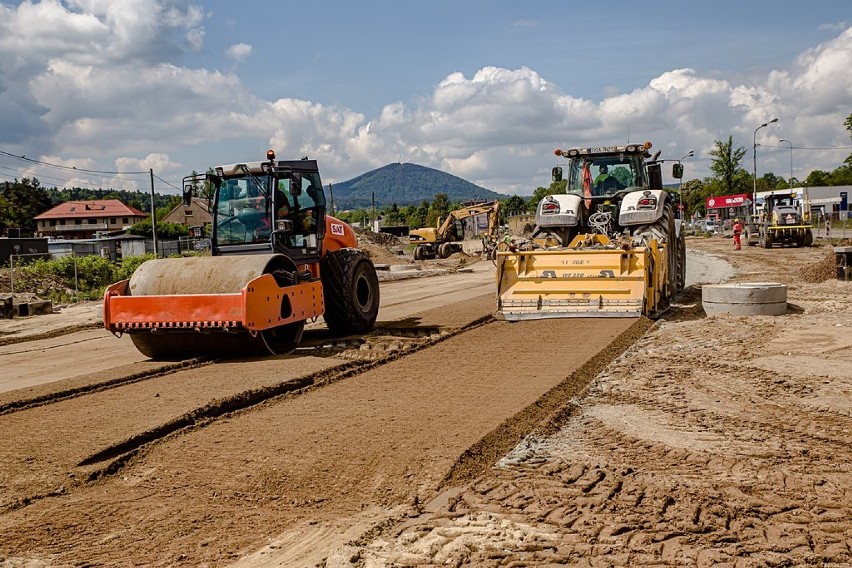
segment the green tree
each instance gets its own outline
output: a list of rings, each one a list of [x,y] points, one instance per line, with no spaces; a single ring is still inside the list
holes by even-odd
[[[527,212],[527,204],[523,197],[517,195],[513,195],[506,200],[501,201],[501,218],[505,218],[509,216],[521,214]]]
[[[385,225],[390,226],[397,226],[405,224],[405,218],[395,202],[391,207],[386,210],[384,214],[385,220]]]
[[[683,182],[681,189],[682,193],[682,197],[685,209],[685,218],[691,218],[697,212],[703,216],[707,196],[711,196],[709,187],[701,180],[697,179],[694,179]]]
[[[421,210],[417,206],[412,204],[407,206],[403,211],[404,219],[405,224],[412,228],[421,228],[425,226],[425,214],[421,216]]]
[[[448,194],[441,192],[435,194],[432,203],[430,204],[426,218],[426,224],[433,226],[437,226],[441,220],[447,216],[450,210],[450,204]]]
[[[715,140],[713,149],[709,153],[713,158],[711,165],[711,170],[722,187],[722,195],[726,195],[745,192],[751,177],[740,165],[746,153],[745,147],[735,147],[731,135],[726,142]]]
[[[196,192],[198,196],[211,202],[215,193],[215,185],[207,178]],[[216,174],[212,168],[208,168],[207,174],[210,175]]]
[[[535,212],[538,204],[546,195],[566,194],[567,180],[565,179],[560,181],[553,181],[547,188],[543,187],[539,187],[534,191],[532,196],[527,202],[527,210],[532,213]]]
[[[11,215],[12,211],[12,207],[9,201],[4,197],[3,192],[0,191],[0,234],[3,234],[6,228],[11,227],[12,217]]]
[[[817,186],[825,186],[829,185],[830,179],[830,173],[822,170],[814,170],[809,173],[806,179],[805,184],[812,187]]]
[[[50,209],[53,205],[50,195],[41,185],[37,178],[22,178],[19,182],[16,178],[13,182],[7,182],[0,187],[0,195],[8,206],[2,208],[0,219],[4,230],[12,227],[19,228],[27,232],[35,232],[36,224],[33,217]]]
[[[783,179],[771,172],[767,172],[762,176],[758,180],[758,187],[765,187],[765,190],[774,190],[779,189],[782,184],[786,186],[787,184]]]
[[[189,228],[180,224],[166,222],[157,224],[157,233],[158,239],[176,239],[180,236],[185,236],[189,234]],[[154,235],[150,218],[130,226],[129,234],[144,236],[150,238]]]
[[[844,126],[846,127],[847,131],[849,131],[850,139],[852,139],[852,114],[851,112],[844,122]],[[851,152],[844,162],[847,166],[852,166],[852,154]]]

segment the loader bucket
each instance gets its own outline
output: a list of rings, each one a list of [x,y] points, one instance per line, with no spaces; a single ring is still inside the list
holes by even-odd
[[[628,249],[572,249],[521,251],[515,252],[503,251],[497,252],[498,317],[510,321],[533,319],[575,317],[638,317],[648,313],[656,301],[655,290],[658,286],[659,270],[654,268],[657,258],[655,246]]]

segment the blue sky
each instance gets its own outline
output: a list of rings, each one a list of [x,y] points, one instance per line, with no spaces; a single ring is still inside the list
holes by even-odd
[[[758,1],[546,2],[471,1],[395,2],[289,1],[77,0],[0,2],[0,151],[62,165],[101,171],[142,171],[152,168],[157,176],[178,186],[181,176],[216,164],[261,159],[268,146],[281,156],[318,158],[325,182],[342,181],[397,160],[438,168],[499,192],[527,195],[548,182],[554,147],[650,140],[671,160],[694,150],[696,157],[688,160],[686,178],[708,176],[713,141],[729,137],[750,151],[744,164],[750,171],[753,129],[775,116],[780,121],[758,132],[759,175],[768,170],[787,178],[790,170],[790,150],[781,137],[794,143],[794,176],[803,178],[813,169],[834,170],[852,150],[843,121],[852,111],[852,9],[849,0],[801,2]],[[33,175],[47,184],[132,188],[137,177],[85,175],[0,156],[0,180]]]

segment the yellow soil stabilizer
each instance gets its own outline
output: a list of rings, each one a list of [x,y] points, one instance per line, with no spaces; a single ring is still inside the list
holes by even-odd
[[[665,246],[652,239],[643,247],[617,246],[603,235],[583,235],[574,239],[570,246],[524,251],[501,250],[496,253],[498,317],[510,321],[531,319],[575,317],[639,317],[643,315],[654,315],[667,307],[671,295],[666,284],[669,277]]]
[[[129,280],[121,281],[107,288],[104,299],[104,325],[116,334],[129,333],[138,350],[151,358],[182,358],[196,356],[231,356],[286,353],[295,348],[300,340],[305,320],[322,315],[324,308],[322,286],[318,280],[294,284],[277,280],[273,273],[277,270],[295,270],[291,261],[282,255],[247,255],[222,257],[194,257],[150,260],[140,265]]]

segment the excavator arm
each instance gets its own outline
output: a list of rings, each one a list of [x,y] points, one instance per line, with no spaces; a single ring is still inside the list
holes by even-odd
[[[492,237],[496,232],[498,224],[499,201],[493,201],[462,208],[452,211],[438,228],[437,233],[438,242],[445,241],[450,229],[456,221],[460,221],[473,216],[488,213],[488,236]]]

